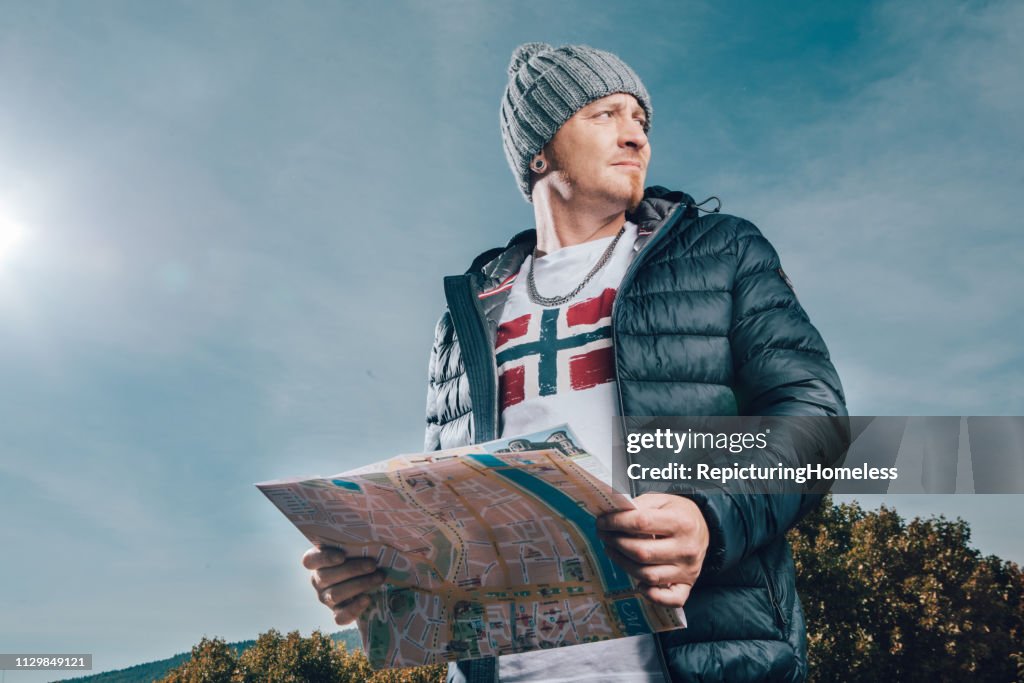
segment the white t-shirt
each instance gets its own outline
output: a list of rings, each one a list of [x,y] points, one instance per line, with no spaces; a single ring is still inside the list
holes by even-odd
[[[571,426],[586,449],[599,458],[610,473],[613,417],[618,414],[611,321],[612,308],[617,289],[632,259],[638,229],[631,223],[626,223],[626,229],[608,262],[571,301],[556,307],[543,307],[530,302],[526,279],[533,256],[527,257],[511,287],[497,332],[496,351],[502,438],[528,433],[564,422]],[[593,267],[615,237],[610,237],[564,248],[537,259],[534,270],[538,293],[545,297],[562,296],[573,290]]]
[[[527,257],[511,287],[498,329],[496,344],[502,438],[533,432],[563,422],[569,423],[587,450],[598,457],[611,473],[613,420],[618,411],[611,323],[612,307],[617,289],[633,257],[638,227],[629,222],[609,261],[571,301],[556,307],[544,307],[530,302],[526,281],[532,257]],[[557,649],[502,656],[497,660],[500,683],[519,683],[524,681],[663,683],[665,679],[654,635],[643,635]],[[537,291],[544,297],[563,296],[578,286],[615,237],[610,237],[560,249],[537,260],[534,269]]]

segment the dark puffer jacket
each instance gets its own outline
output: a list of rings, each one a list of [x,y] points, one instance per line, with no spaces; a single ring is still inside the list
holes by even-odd
[[[691,196],[657,187],[648,189],[642,204],[629,218],[639,226],[638,251],[618,290],[612,316],[617,385],[622,415],[650,416],[801,415],[846,416],[842,388],[824,343],[791,290],[774,249],[751,222],[717,213],[700,216]],[[659,490],[688,495],[700,506],[712,536],[701,574],[685,607],[689,627],[659,635],[659,643],[673,681],[798,681],[806,676],[805,624],[795,589],[795,571],[784,533],[821,500],[818,495],[705,495],[662,486]],[[445,278],[448,309],[438,324],[429,370],[426,450],[448,448],[497,438],[499,425],[495,335],[507,292],[486,295],[518,270],[536,242],[533,230],[517,235],[506,247],[480,255],[465,275]],[[814,450],[830,465],[840,456],[850,437],[842,419],[813,436]],[[459,669],[468,681],[494,680],[494,659],[460,662]],[[764,453],[764,464],[798,460],[795,453]],[[638,493],[655,489],[649,481]]]

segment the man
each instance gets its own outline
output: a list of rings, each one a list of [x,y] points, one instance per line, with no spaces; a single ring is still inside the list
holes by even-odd
[[[536,228],[477,258],[465,275],[444,279],[448,308],[438,325],[430,363],[425,449],[447,448],[525,433],[567,421],[598,456],[610,460],[611,426],[616,415],[846,415],[842,390],[825,346],[793,294],[772,247],[751,223],[727,215],[701,215],[689,194],[643,187],[651,152],[648,136],[652,111],[649,95],[637,75],[615,55],[587,47],[528,43],[514,51],[501,110],[501,127],[506,155],[524,198],[533,203]],[[817,496],[708,495],[644,481],[634,501],[638,510],[603,515],[597,522],[611,558],[637,579],[646,598],[657,604],[686,607],[688,627],[670,632],[466,662],[450,667],[449,681],[689,681],[801,680],[806,672],[804,624],[794,585],[794,569],[783,534],[820,500]],[[369,604],[364,594],[384,581],[370,560],[345,561],[341,550],[313,548],[303,557],[321,600],[334,610],[337,623],[350,623]],[[813,435],[814,452],[839,453],[848,435],[840,427]],[[797,461],[796,453],[770,453],[769,459]]]

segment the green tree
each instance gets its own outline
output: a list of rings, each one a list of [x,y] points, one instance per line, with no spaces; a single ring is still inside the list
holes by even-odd
[[[369,678],[365,680],[369,683],[445,683],[447,669],[446,665],[432,665],[420,667],[377,671]]]
[[[209,639],[204,637],[197,645],[192,648],[190,658],[179,666],[171,671],[162,679],[162,683],[231,683],[236,664],[237,658],[234,651],[220,638]]]
[[[445,665],[439,665],[393,670],[374,671],[361,651],[348,651],[344,644],[336,644],[328,637],[316,630],[309,638],[302,638],[296,630],[284,636],[274,629],[260,635],[254,644],[238,655],[220,639],[204,639],[192,649],[190,659],[168,673],[159,683],[444,683],[446,669]]]
[[[808,624],[809,666],[812,681],[871,681],[1022,680],[1014,656],[1024,635],[1024,577],[1019,566],[970,548],[970,528],[963,520],[950,521],[942,517],[906,522],[893,510],[884,506],[877,511],[866,511],[856,504],[834,505],[829,498],[790,533],[800,592]]]
[[[360,679],[351,678],[346,672],[347,663],[341,649],[337,648],[332,640],[317,630],[308,638],[302,638],[297,630],[285,636],[273,629],[259,636],[255,644],[239,656],[233,683],[333,683]]]

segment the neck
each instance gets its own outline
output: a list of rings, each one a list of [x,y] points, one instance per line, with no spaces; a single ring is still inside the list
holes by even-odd
[[[536,191],[532,194],[537,232],[537,244],[536,251],[538,255],[549,254],[562,248],[612,236],[618,233],[625,221],[625,208],[609,207],[608,203],[590,204],[576,200],[568,200],[553,193]]]

